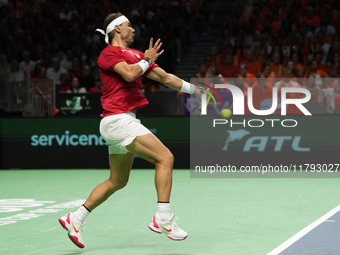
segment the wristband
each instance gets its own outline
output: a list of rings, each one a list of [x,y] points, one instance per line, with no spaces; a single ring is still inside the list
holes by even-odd
[[[195,85],[189,83],[183,80],[182,79],[183,83],[182,87],[180,91],[180,92],[189,93],[189,94],[193,94],[195,90]]]
[[[143,75],[145,72],[149,67],[149,64],[146,60],[142,60],[137,63],[140,67],[141,67],[143,71],[141,75]]]

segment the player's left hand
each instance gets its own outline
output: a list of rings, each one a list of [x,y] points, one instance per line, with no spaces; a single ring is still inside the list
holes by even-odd
[[[164,48],[163,50],[159,52],[160,48],[161,48],[162,44],[160,39],[157,40],[155,44],[153,44],[153,38],[151,38],[149,44],[149,48],[145,51],[144,56],[149,58],[150,59],[152,63],[156,61],[159,56],[164,52]]]

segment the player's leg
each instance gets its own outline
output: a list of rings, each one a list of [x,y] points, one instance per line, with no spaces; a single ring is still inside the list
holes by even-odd
[[[170,206],[169,202],[172,184],[172,170],[174,159],[172,154],[168,148],[154,135],[151,133],[141,136],[137,136],[132,143],[126,146],[129,151],[138,156],[147,160],[155,165],[156,172],[155,175],[155,184],[157,192],[158,202],[158,209],[149,226],[150,229],[158,233],[165,233],[171,240],[183,240],[187,237],[187,233],[178,227],[175,222],[176,219],[174,215],[170,215]]]
[[[137,136],[132,143],[126,146],[127,149],[134,154],[142,158],[147,160],[155,165],[156,172],[155,175],[155,184],[157,192],[158,201],[162,201],[165,202],[169,201],[170,197],[172,182],[172,171],[173,163],[174,159],[172,154],[168,148],[154,135],[152,133],[145,135],[141,136]]]
[[[73,213],[69,213],[60,218],[59,221],[63,228],[68,231],[68,235],[72,242],[80,248],[84,248],[84,243],[81,234],[85,223],[85,219],[91,211],[103,202],[116,191],[122,188],[127,184],[134,157],[133,153],[129,153],[123,154],[109,154],[110,174],[110,178],[98,185],[92,192],[89,197],[85,202],[77,211]]]
[[[91,211],[103,202],[116,191],[123,188],[127,184],[129,177],[134,158],[134,155],[129,152],[125,154],[109,154],[110,178],[98,185],[92,192],[86,201],[83,205]]]

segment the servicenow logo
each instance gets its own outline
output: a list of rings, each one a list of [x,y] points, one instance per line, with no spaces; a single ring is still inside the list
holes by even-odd
[[[66,130],[64,135],[32,135],[31,138],[31,146],[51,146],[55,145],[64,146],[101,146],[108,145],[108,144],[102,137],[95,134],[87,134],[89,135],[83,134],[79,135],[75,134],[70,134],[69,130]]]

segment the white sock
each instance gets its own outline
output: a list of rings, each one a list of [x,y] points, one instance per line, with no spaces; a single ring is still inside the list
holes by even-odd
[[[161,221],[164,222],[165,222],[169,221],[170,217],[170,204],[169,202],[165,203],[159,203],[158,201],[157,206],[157,212],[159,216]]]
[[[78,218],[79,221],[83,222],[88,215],[89,215],[90,211],[83,205],[73,214]]]

